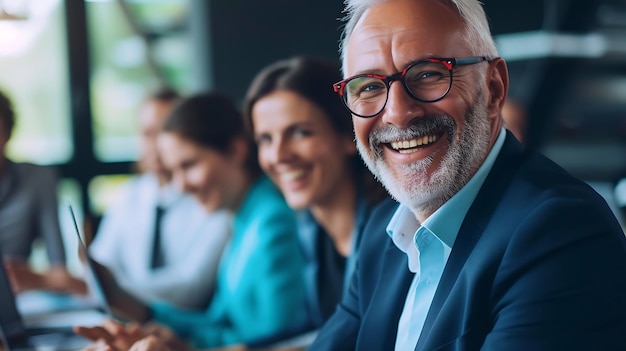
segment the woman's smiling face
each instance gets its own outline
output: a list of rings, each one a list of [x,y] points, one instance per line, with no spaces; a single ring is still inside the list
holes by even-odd
[[[337,133],[332,126],[326,113],[314,103],[298,94],[290,91],[278,90],[259,99],[252,108],[252,120],[260,165],[280,189],[291,207],[298,209],[321,204],[331,199],[336,192],[337,187],[342,185],[346,180],[346,176],[351,174],[350,157],[356,154],[356,147],[351,137]]]
[[[193,195],[204,207],[207,211],[211,212],[229,205],[228,182],[230,172],[236,165],[231,159],[215,150],[200,145],[176,133],[160,133],[158,140],[158,145],[161,156],[166,167],[171,171],[173,183],[181,190]]]

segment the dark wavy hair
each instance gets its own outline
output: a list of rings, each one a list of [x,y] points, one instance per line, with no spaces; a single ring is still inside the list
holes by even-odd
[[[338,134],[354,138],[351,116],[338,96],[334,93],[332,85],[342,79],[340,67],[336,62],[320,58],[308,56],[296,56],[289,59],[281,60],[267,66],[260,71],[253,80],[247,92],[243,110],[246,127],[252,136],[254,128],[252,118],[252,110],[256,102],[265,96],[280,90],[293,92],[307,99],[323,110],[331,125]],[[377,202],[387,195],[381,184],[377,182],[364,164],[359,155],[355,154],[352,160],[354,173],[365,188],[367,201],[371,203]]]
[[[231,98],[220,92],[213,91],[200,93],[184,98],[175,105],[163,125],[161,130],[165,132],[174,132],[198,144],[224,154],[229,153],[233,141],[237,138],[243,139],[248,145],[248,155],[245,166],[251,175],[255,176],[261,173],[256,154],[256,146],[247,132],[240,112]]]

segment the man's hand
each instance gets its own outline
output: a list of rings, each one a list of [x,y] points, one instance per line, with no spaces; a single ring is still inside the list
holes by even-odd
[[[45,280],[42,275],[34,272],[29,266],[27,261],[16,259],[3,258],[3,262],[13,291],[17,294],[24,291],[41,288],[45,285]]]
[[[85,283],[80,279],[74,277],[68,272],[66,268],[60,265],[50,267],[46,272],[39,273],[32,270],[27,261],[22,260],[5,258],[3,262],[13,290],[16,294],[24,291],[33,290],[43,290],[61,293],[66,293],[83,295],[87,293],[87,288]]]

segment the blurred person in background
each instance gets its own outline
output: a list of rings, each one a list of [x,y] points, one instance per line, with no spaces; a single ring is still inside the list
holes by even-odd
[[[81,280],[71,275],[66,266],[65,250],[59,220],[57,189],[58,175],[52,167],[14,162],[7,158],[6,147],[11,137],[15,122],[15,113],[9,97],[0,91],[0,245],[3,255],[3,261],[11,281],[12,287],[16,293],[28,290],[47,290],[52,292],[86,294],[86,284]],[[28,262],[33,249],[33,245],[38,239],[42,241],[46,248],[48,267],[32,267]]]
[[[205,311],[186,311],[164,303],[144,304],[129,297],[118,285],[108,284],[106,293],[116,315],[144,324],[124,325],[110,321],[101,327],[75,327],[77,333],[119,350],[126,350],[136,342],[151,335],[158,336],[170,349],[181,350],[221,346],[242,343],[275,334],[300,320],[303,314],[304,292],[302,277],[304,260],[298,246],[295,215],[273,183],[260,172],[253,142],[245,130],[242,116],[230,98],[217,93],[203,93],[188,97],[176,106],[165,122],[158,140],[160,153],[167,168],[171,170],[174,183],[181,189],[197,198],[208,212],[224,209],[233,214],[233,231],[219,264],[216,291]]]
[[[166,118],[180,97],[173,89],[163,88],[148,97],[139,110],[140,150],[138,165],[139,174],[134,176],[123,187],[118,198],[106,210],[95,237],[89,248],[94,259],[100,264],[108,268],[120,286],[146,303],[164,301],[181,308],[200,310],[206,308],[213,292],[219,259],[230,233],[232,219],[226,211],[207,212],[193,196],[183,193],[171,183],[171,174],[164,166],[157,149],[157,136]]]
[[[329,86],[341,79],[340,66],[329,60],[302,56],[276,62],[262,69],[253,80],[247,93],[244,111],[245,119],[256,141],[260,165],[279,188],[292,208],[298,211],[298,230],[301,249],[306,259],[305,279],[307,296],[307,319],[302,323],[294,326],[287,332],[248,344],[249,348],[265,346],[320,328],[333,312],[346,290],[356,263],[362,229],[373,207],[387,197],[386,191],[373,177],[357,153],[350,115]]]

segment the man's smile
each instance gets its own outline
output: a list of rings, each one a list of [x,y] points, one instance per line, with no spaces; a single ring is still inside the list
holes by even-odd
[[[439,138],[439,135],[433,134],[406,140],[395,141],[388,144],[394,150],[398,152],[403,154],[412,153],[417,151],[421,148],[429,145],[436,142]]]

